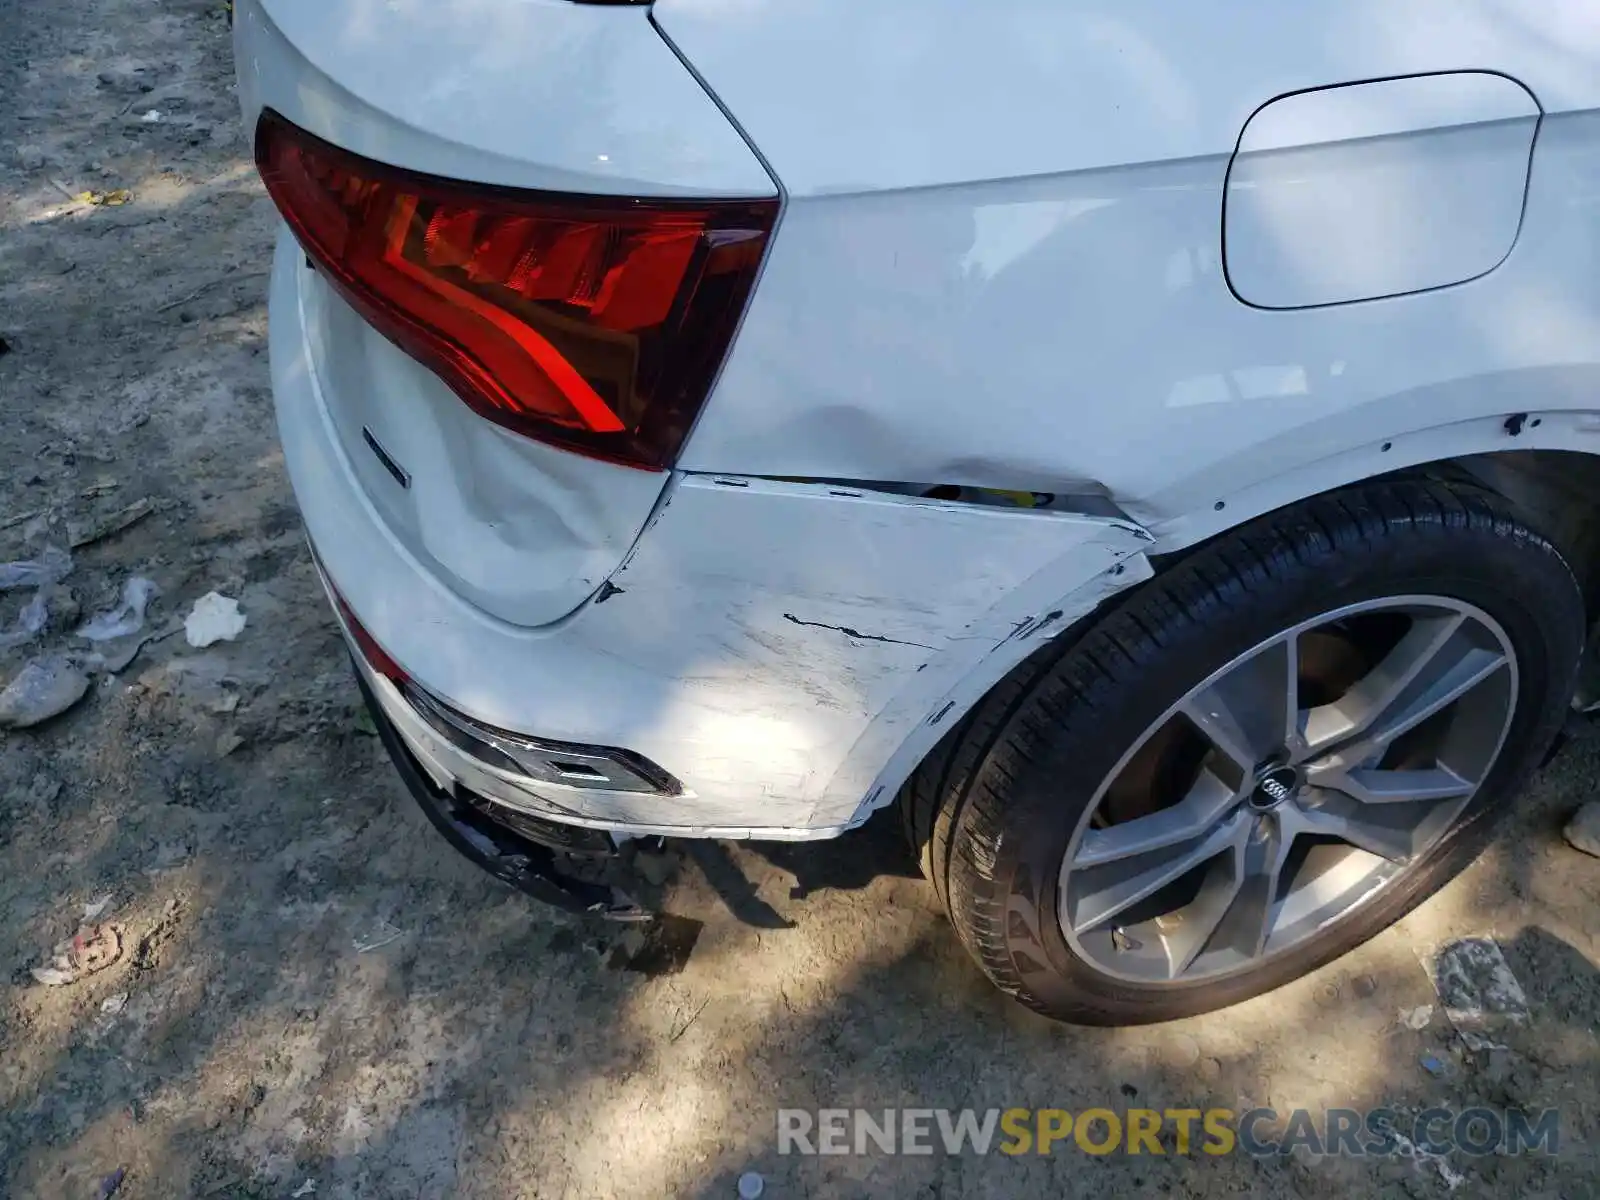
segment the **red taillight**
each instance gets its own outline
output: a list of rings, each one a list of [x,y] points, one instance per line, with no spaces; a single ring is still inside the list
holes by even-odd
[[[358,651],[376,673],[397,684],[405,684],[409,678],[403,669],[378,643],[360,622],[345,600],[330,584],[330,590],[339,614]]]
[[[752,285],[778,202],[632,200],[517,191],[408,173],[350,154],[299,129],[268,109],[256,127],[256,159],[269,193],[305,249],[350,304],[396,345],[431,368],[482,416],[528,436],[637,467],[670,466],[720,366]]]

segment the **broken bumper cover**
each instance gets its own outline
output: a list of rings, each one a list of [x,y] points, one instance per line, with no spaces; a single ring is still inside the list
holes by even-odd
[[[403,676],[396,666],[392,678],[380,661],[385,659],[324,574],[322,579],[347,642],[363,694],[402,772],[419,771],[435,795],[457,798],[500,825],[555,850],[588,855],[613,853],[617,844],[608,831],[616,825],[582,814],[575,806],[590,803],[606,805],[623,798],[644,794],[670,798],[684,795],[680,782],[648,759],[619,748],[547,741],[486,726],[456,711]]]
[[[653,915],[612,884],[578,877],[562,864],[558,850],[531,837],[530,822],[519,828],[494,814],[492,805],[454,788],[441,788],[402,736],[376,688],[389,683],[375,676],[355,657],[357,679],[381,739],[400,776],[432,824],[456,850],[500,880],[541,901],[568,911],[627,921],[649,920]],[[616,848],[606,835],[596,835],[603,843],[579,843],[569,847],[577,853],[589,853]]]

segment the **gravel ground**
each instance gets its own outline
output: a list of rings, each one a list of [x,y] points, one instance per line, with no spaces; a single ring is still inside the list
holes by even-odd
[[[272,221],[237,125],[225,13],[212,0],[0,0],[0,378],[0,562],[82,538],[41,639],[0,654],[0,683],[41,650],[72,648],[73,615],[106,609],[135,574],[159,586],[146,628],[163,633],[208,590],[239,599],[249,622],[237,640],[194,651],[180,635],[149,643],[119,676],[96,670],[87,698],[56,721],[0,740],[0,1195],[90,1197],[120,1167],[119,1196],[733,1196],[741,1173],[761,1172],[768,1196],[898,1195],[1273,1194],[1596,1195],[1599,863],[1560,842],[1561,821],[1595,791],[1600,735],[1581,733],[1537,779],[1506,836],[1463,877],[1393,931],[1303,982],[1218,1015],[1148,1030],[1108,1031],[1053,1027],[993,993],[967,959],[885,820],[831,845],[673,847],[658,865],[689,956],[677,962],[634,930],[562,916],[505,890],[456,857],[426,826],[358,717],[357,695],[303,544],[274,436],[265,351],[264,279]],[[776,1152],[776,1107],[1248,1107],[1560,1107],[1561,1155],[1381,1159],[1150,1155],[783,1157]],[[1435,947],[1466,936],[1494,939],[1527,995],[1529,1018],[1494,1033],[1504,1048],[1472,1051],[1444,1017],[1425,968]],[[99,915],[122,939],[115,963],[63,987],[31,975],[103,900]],[[12,629],[28,592],[0,594],[0,629]]]

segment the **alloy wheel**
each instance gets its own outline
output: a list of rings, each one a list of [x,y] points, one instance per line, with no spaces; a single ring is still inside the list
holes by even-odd
[[[1058,885],[1057,914],[1069,945],[1107,974],[1148,985],[1185,984],[1254,969],[1342,919],[1417,863],[1458,821],[1499,756],[1515,710],[1518,668],[1509,640],[1495,620],[1473,606],[1441,596],[1401,596],[1345,607],[1288,629],[1256,645],[1192,689],[1141,735],[1100,785],[1063,858]]]

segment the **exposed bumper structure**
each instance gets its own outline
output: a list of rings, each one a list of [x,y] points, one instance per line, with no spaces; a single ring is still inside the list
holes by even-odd
[[[607,883],[578,878],[561,865],[553,848],[524,835],[457,792],[439,787],[388,717],[388,710],[374,692],[373,677],[357,659],[357,678],[381,738],[399,774],[430,821],[454,848],[502,881],[539,900],[566,910],[626,921],[648,920],[652,915],[624,893]]]

